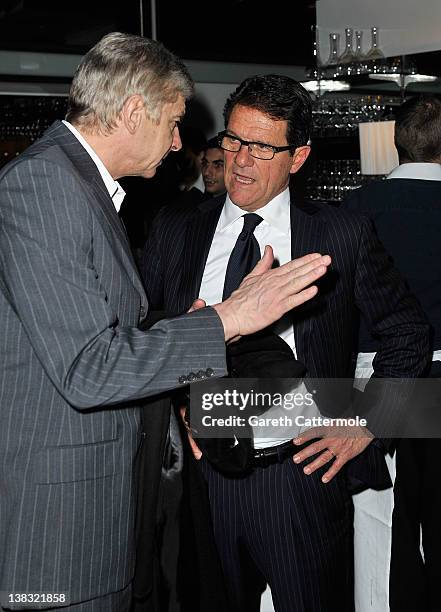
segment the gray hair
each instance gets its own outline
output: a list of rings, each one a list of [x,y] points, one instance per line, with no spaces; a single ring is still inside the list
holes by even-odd
[[[183,62],[160,43],[140,36],[116,32],[105,35],[84,57],[74,75],[70,91],[66,120],[83,128],[101,131],[107,133],[111,132],[126,100],[136,93],[143,97],[147,114],[154,121],[159,121],[164,103],[174,102],[180,93],[187,100],[193,93],[193,82]]]

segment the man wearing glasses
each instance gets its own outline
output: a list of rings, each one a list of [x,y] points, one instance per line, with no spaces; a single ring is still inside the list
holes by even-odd
[[[324,205],[297,202],[288,187],[290,177],[300,169],[310,153],[311,105],[309,95],[297,82],[285,76],[269,75],[247,78],[228,99],[224,112],[226,130],[219,135],[219,145],[224,151],[226,195],[202,203],[194,210],[164,210],[158,217],[146,250],[146,260],[159,262],[155,267],[150,266],[145,279],[151,307],[180,313],[198,296],[210,304],[227,298],[266,245],[271,243],[280,264],[311,251],[328,251],[332,259],[330,278],[307,308],[289,312],[273,328],[307,369],[309,378],[344,378],[352,376],[351,358],[358,306],[383,344],[375,365],[376,376],[418,376],[427,362],[427,327],[418,305],[390,264],[367,221]],[[317,432],[299,434],[290,431],[285,437],[260,437],[254,429],[252,459],[245,472],[232,474],[210,462],[210,456],[192,446],[208,488],[215,537],[230,600],[229,610],[258,611],[261,592],[268,582],[277,612],[350,612],[354,610],[352,578],[352,502],[347,486],[350,460],[359,486],[388,486],[382,450],[368,430],[355,429],[349,437],[333,437],[331,432],[318,439]]]

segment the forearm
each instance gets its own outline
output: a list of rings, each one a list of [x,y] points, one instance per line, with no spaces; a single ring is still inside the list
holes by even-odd
[[[213,309],[206,308],[181,317],[163,320],[144,333],[135,328],[117,328],[113,330],[107,330],[81,351],[68,370],[57,382],[65,398],[78,408],[87,408],[95,406],[114,404],[160,393],[183,385],[189,381],[181,379],[192,372],[196,374],[201,372],[208,377],[207,370],[211,376],[226,376],[225,348],[222,324]]]

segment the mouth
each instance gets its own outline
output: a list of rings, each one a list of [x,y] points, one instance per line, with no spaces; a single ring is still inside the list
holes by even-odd
[[[233,175],[235,182],[245,185],[249,185],[254,184],[255,180],[249,177],[237,173],[233,173]]]

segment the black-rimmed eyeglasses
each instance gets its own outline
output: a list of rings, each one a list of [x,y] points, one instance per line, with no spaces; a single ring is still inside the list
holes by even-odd
[[[269,160],[273,159],[274,155],[281,152],[295,149],[292,145],[282,146],[275,146],[259,142],[252,142],[241,139],[238,137],[228,133],[227,131],[223,131],[218,134],[219,147],[224,150],[232,152],[239,152],[242,146],[247,146],[250,155],[258,159]]]

